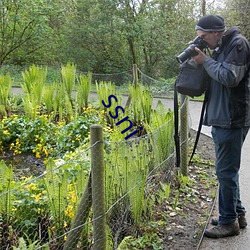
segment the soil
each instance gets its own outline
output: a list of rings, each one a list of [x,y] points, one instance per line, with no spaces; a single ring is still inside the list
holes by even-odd
[[[14,174],[14,177],[16,181],[20,179],[20,177],[24,177],[22,176],[28,177],[32,175],[33,176],[38,176],[42,174],[45,170],[45,166],[43,162],[43,159],[40,159],[36,158],[34,154],[30,153],[24,153],[17,155],[13,156],[13,152],[8,152],[1,156],[0,155],[0,160],[4,160],[5,164],[8,165],[12,165]]]
[[[163,235],[164,250],[192,250],[199,249],[203,237],[203,233],[205,229],[211,213],[214,207],[217,190],[217,185],[218,185],[215,173],[214,162],[215,162],[214,145],[212,139],[205,135],[201,134],[197,148],[194,162],[189,166],[188,175],[192,182],[191,184],[187,184],[185,188],[179,187],[179,200],[176,209],[173,209],[173,204],[170,202],[158,208],[160,210],[167,215],[167,228],[160,229],[159,235]],[[192,149],[196,132],[191,131],[191,137],[192,139],[190,145]],[[175,199],[176,194],[172,194],[172,199]],[[177,183],[176,188],[178,189]]]

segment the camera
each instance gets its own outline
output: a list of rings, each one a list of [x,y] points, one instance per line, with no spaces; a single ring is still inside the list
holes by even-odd
[[[200,48],[198,49],[202,50],[206,48],[207,48],[207,44],[201,37],[197,36],[183,52],[176,57],[179,63],[182,63],[189,58],[199,54],[195,51],[195,47]]]

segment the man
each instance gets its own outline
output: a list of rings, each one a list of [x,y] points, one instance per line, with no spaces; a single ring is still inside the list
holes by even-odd
[[[225,29],[224,20],[221,16],[208,15],[201,18],[198,22],[195,28],[197,35],[204,39],[208,46],[213,52],[211,57],[207,56],[197,48],[198,55],[192,58],[199,64],[203,64],[204,67],[211,79],[208,89],[208,99],[204,121],[204,125],[212,126],[212,135],[215,146],[216,158],[216,172],[219,183],[219,218],[212,220],[213,227],[205,231],[206,237],[218,238],[235,235],[239,235],[239,228],[245,228],[247,224],[245,216],[246,211],[241,202],[239,188],[239,174],[242,146],[249,129],[250,123],[250,79],[249,75],[250,53],[250,47],[248,42],[237,27],[233,27],[227,30]]]

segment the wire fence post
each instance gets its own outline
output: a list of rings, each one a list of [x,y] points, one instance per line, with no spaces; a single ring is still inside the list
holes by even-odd
[[[133,64],[133,82],[135,86],[138,84],[138,73],[137,64]]]
[[[133,64],[133,83],[135,87],[138,83],[138,72],[137,65],[135,64]],[[131,102],[131,95],[129,94],[125,107],[128,108],[130,106]]]
[[[188,97],[185,95],[180,94],[181,99],[180,120],[180,146],[181,144],[180,151],[181,158],[180,160],[180,164],[181,174],[185,176],[187,176],[188,172]]]
[[[92,193],[93,217],[93,229],[94,239],[93,250],[106,250],[106,227],[105,204],[104,181],[104,158],[103,137],[103,133],[102,126],[98,124],[93,124],[90,129],[91,145],[91,157]]]

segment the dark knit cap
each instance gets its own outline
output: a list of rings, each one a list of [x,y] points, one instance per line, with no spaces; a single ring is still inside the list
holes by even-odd
[[[217,15],[209,15],[201,17],[197,24],[195,28],[195,30],[202,30],[208,32],[218,32],[223,31],[225,30],[224,19],[221,17]]]

